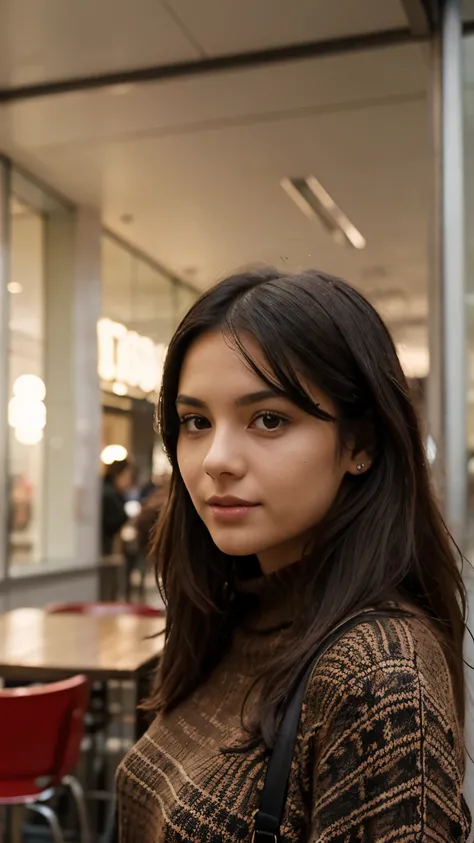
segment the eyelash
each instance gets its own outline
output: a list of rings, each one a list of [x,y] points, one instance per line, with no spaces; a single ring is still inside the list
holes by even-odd
[[[278,427],[273,430],[268,429],[264,432],[270,433],[277,432],[283,427],[289,423],[289,419],[280,413],[272,411],[261,411],[252,418],[251,424],[254,424],[258,420],[265,417],[278,420],[282,424]],[[180,427],[185,427],[187,423],[196,420],[201,420],[208,421],[204,417],[197,414],[187,414],[179,419],[179,423]],[[202,432],[201,430],[190,430],[187,427],[186,432],[190,435],[196,435]],[[204,428],[203,430],[210,429],[208,428]]]
[[[187,423],[195,420],[200,420],[204,419],[206,421],[203,417],[196,414],[189,414],[179,418],[179,423],[180,427],[186,427]],[[187,433],[192,434],[199,433],[203,431],[191,431],[187,428]]]

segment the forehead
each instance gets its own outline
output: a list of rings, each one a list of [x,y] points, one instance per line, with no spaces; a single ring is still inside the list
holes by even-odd
[[[230,340],[219,331],[202,334],[190,347],[184,359],[180,375],[179,392],[188,392],[191,388],[212,391],[213,385],[218,383],[221,390],[224,382],[227,388],[237,391],[242,387],[260,386],[265,383],[250,367]],[[271,372],[266,362],[262,351],[256,342],[250,337],[246,337],[244,343],[246,349],[259,367],[271,377]]]
[[[246,351],[268,381],[258,375],[230,340],[220,331],[204,333],[191,345],[184,359],[180,375],[178,393],[198,399],[208,404],[234,402],[241,397],[267,389],[272,385],[279,387],[271,368],[260,346],[251,335],[239,337]],[[331,414],[335,415],[335,407],[331,399],[313,382],[301,376],[301,386],[311,401],[321,405]]]

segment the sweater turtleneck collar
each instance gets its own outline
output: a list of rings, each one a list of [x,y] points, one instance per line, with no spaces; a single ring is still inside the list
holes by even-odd
[[[295,618],[298,610],[298,586],[301,580],[301,575],[310,560],[304,559],[288,565],[275,572],[264,574],[256,558],[251,564],[248,559],[237,573],[236,591],[241,594],[252,595],[255,599],[255,607],[249,618],[251,626],[259,630],[272,630],[290,625]]]

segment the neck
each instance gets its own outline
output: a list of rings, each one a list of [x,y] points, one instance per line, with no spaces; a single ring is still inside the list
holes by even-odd
[[[302,560],[286,565],[278,570],[269,572],[262,570],[255,556],[253,564],[248,560],[242,560],[243,565],[237,567],[236,571],[237,577],[236,588],[238,592],[255,598],[255,608],[251,610],[251,626],[266,630],[272,628],[290,625],[297,614],[299,576],[306,561]]]
[[[303,559],[314,545],[315,537],[314,527],[310,531],[293,539],[291,539],[273,548],[270,548],[258,554],[258,559],[262,570],[264,574],[270,574],[275,573],[293,565]]]

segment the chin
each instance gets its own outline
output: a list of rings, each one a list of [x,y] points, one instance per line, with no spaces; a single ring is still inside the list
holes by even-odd
[[[262,543],[243,536],[235,535],[231,535],[230,530],[227,534],[214,531],[210,531],[211,538],[220,551],[229,556],[247,556],[256,555],[264,550],[268,546],[262,547]]]

